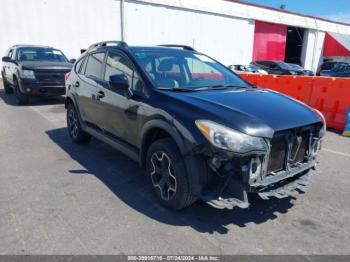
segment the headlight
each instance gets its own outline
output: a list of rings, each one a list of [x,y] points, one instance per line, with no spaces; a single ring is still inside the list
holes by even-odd
[[[230,151],[241,153],[245,153],[256,150],[263,151],[267,151],[267,145],[263,138],[250,136],[226,127],[208,120],[196,120],[196,125],[200,131],[211,144],[217,147]]]
[[[20,73],[21,78],[34,79],[35,79],[34,71],[30,70],[21,70]]]

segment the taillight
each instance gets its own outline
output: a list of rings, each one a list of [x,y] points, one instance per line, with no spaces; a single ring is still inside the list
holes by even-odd
[[[64,77],[65,81],[67,81],[67,80],[70,76],[71,72],[67,72],[69,73],[66,73]]]

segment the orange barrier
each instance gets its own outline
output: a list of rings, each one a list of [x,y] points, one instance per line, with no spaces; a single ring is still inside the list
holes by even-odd
[[[286,76],[268,75],[246,74],[239,75],[253,85],[257,85],[261,87],[271,89],[285,94],[303,102],[308,104],[310,100],[313,86],[314,77],[306,76]]]
[[[345,127],[346,117],[346,112],[350,107],[350,78],[315,77],[305,76],[285,76],[267,75],[245,74],[241,74],[240,76],[252,84],[265,88],[271,89],[285,94],[303,102],[317,109],[323,113],[326,119],[328,127],[334,128],[340,131],[343,131]]]
[[[340,131],[343,131],[345,127],[346,117],[346,112],[349,107],[350,109],[350,78],[342,78],[320,77],[315,77],[313,90],[311,99],[309,105],[317,109],[323,113],[326,119],[328,126],[336,129]]]

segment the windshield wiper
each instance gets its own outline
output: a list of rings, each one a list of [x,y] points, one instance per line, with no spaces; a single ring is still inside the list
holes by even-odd
[[[221,85],[217,85],[202,87],[194,89],[197,90],[207,90],[214,89],[216,90],[221,89],[225,89],[230,87],[239,88],[246,88],[248,87],[237,85],[228,84],[225,84]]]
[[[159,90],[169,91],[173,91],[186,92],[191,92],[196,90],[193,89],[186,88],[176,87],[170,88],[158,87]]]

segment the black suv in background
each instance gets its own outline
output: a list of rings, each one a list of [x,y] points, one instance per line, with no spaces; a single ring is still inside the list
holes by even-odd
[[[54,96],[65,95],[64,75],[70,71],[75,60],[68,61],[65,55],[60,50],[50,47],[44,46],[22,45],[17,45],[10,48],[2,59],[2,63],[1,74],[3,81],[4,88],[6,93],[15,93],[15,95],[19,104],[28,104],[30,96]]]
[[[252,64],[266,71],[270,74],[281,75],[304,75],[304,71],[303,68],[301,69],[296,68],[291,66],[287,63],[280,61],[255,61],[250,64]]]
[[[325,61],[327,62],[323,62],[318,69],[316,73],[317,77],[318,76],[325,74],[336,67],[337,66],[343,64],[344,64],[344,62],[330,61]]]
[[[316,159],[325,131],[325,121],[322,114],[295,100],[278,93],[251,86],[226,67],[209,57],[186,46],[131,47],[122,41],[95,43],[78,59],[66,81],[67,94],[66,99],[68,133],[75,143],[87,143],[93,136],[111,145],[139,163],[145,170],[151,186],[161,204],[172,209],[181,209],[200,199],[215,207],[232,209],[235,205],[246,209],[249,205],[247,192],[257,193],[263,200],[271,197],[284,198],[305,190],[315,169]]]
[[[333,67],[333,68],[329,70],[321,70],[320,72],[320,76],[340,77],[350,77],[350,63],[340,62]]]

